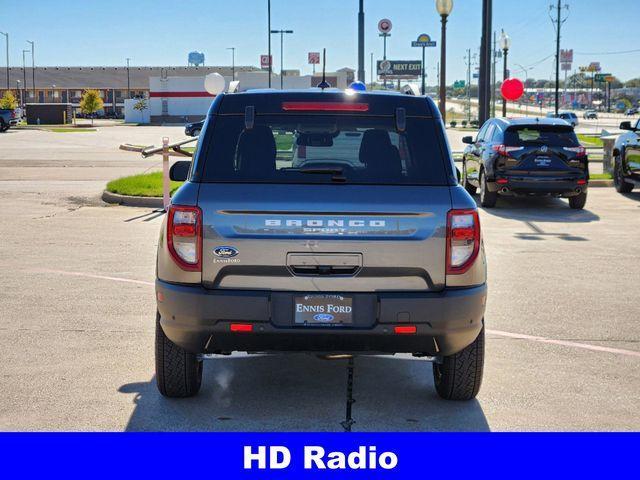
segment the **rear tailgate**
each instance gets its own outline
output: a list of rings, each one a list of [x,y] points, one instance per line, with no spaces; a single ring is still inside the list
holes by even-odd
[[[451,203],[448,187],[406,186],[243,184],[204,183],[200,185],[199,204],[203,212],[203,284],[211,288],[341,292],[387,291],[441,291],[445,284],[446,220]]]

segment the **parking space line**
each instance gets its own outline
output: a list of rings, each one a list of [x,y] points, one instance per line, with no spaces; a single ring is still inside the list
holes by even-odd
[[[504,337],[557,345],[568,347],[578,348],[586,350],[636,357],[640,358],[640,352],[630,350],[613,348],[570,341],[560,340],[544,337],[494,330],[487,330],[486,333]],[[49,269],[34,269],[33,272],[42,273],[47,273],[90,278],[151,286],[155,285],[153,282],[117,277],[78,272]]]
[[[537,342],[557,345],[584,349],[594,351],[611,353],[620,355],[624,355],[636,357],[640,357],[640,352],[630,350],[613,348],[576,342],[571,341],[559,340],[543,337],[508,332],[495,330],[487,330],[486,333],[494,335]]]
[[[108,276],[92,274],[88,273],[67,271],[50,269],[34,269],[33,272],[40,273],[49,273],[63,275],[84,277],[98,279],[115,281],[119,282],[139,284],[143,285],[154,286],[154,282],[151,282],[139,280],[125,278]]]

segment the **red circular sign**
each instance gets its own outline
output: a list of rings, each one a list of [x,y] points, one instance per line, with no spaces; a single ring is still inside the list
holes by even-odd
[[[520,79],[514,78],[509,78],[502,83],[501,89],[501,93],[504,99],[510,101],[514,101],[520,99],[524,92],[524,85]]]
[[[378,26],[379,32],[382,33],[386,34],[390,32],[392,28],[392,24],[391,20],[387,19],[383,19],[379,21]]]

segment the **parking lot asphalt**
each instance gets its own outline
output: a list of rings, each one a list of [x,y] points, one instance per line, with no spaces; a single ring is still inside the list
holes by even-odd
[[[202,394],[195,399],[165,400],[155,389],[153,350],[155,250],[162,213],[146,209],[104,205],[98,198],[107,179],[152,168],[159,162],[116,150],[119,143],[157,143],[162,135],[181,137],[179,128],[147,127],[109,127],[95,133],[59,134],[18,130],[0,137],[0,268],[0,365],[0,430],[93,430],[340,431],[345,412],[347,362],[304,355],[234,355],[206,361]],[[486,317],[488,333],[484,384],[476,401],[455,404],[438,399],[433,386],[430,363],[416,358],[380,356],[355,358],[353,431],[508,430],[639,430],[640,426],[640,306],[636,292],[640,281],[640,191],[623,196],[608,188],[592,188],[585,211],[571,211],[564,199],[499,200],[497,209],[481,211],[489,268],[489,300]]]

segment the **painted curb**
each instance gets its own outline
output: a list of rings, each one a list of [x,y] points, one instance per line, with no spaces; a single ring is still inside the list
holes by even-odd
[[[102,196],[102,200],[107,203],[125,206],[149,208],[163,208],[163,199],[158,197],[144,197],[121,195],[104,190]]]

